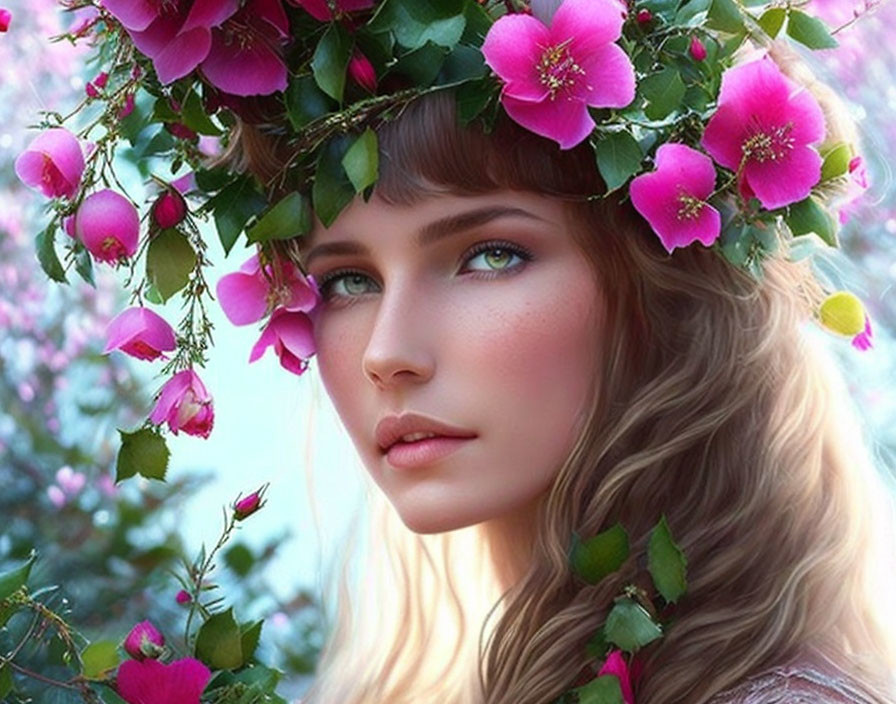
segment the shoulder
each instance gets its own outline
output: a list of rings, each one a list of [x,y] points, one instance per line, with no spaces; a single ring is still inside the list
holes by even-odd
[[[707,704],[873,704],[845,674],[803,664],[775,667],[745,680],[739,684],[713,697]]]

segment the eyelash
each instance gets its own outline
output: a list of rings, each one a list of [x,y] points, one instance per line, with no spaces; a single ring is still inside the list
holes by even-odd
[[[482,253],[497,250],[506,250],[522,259],[523,263],[500,270],[494,270],[490,272],[482,271],[476,272],[480,278],[490,279],[500,276],[508,275],[521,269],[525,264],[533,259],[531,252],[524,247],[503,240],[494,240],[476,244],[465,254],[462,261],[466,264],[472,259]],[[362,294],[354,295],[330,294],[330,284],[345,276],[353,275],[368,276],[364,272],[348,269],[340,269],[323,275],[317,283],[319,290],[324,301],[328,302],[336,298],[355,300]]]

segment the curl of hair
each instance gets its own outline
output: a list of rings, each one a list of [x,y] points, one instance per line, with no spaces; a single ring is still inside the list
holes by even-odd
[[[333,588],[338,611],[304,704],[406,703],[436,700],[448,704],[547,704],[568,688],[590,661],[585,648],[624,584],[644,578],[647,535],[662,513],[688,559],[688,588],[664,637],[643,650],[644,673],[634,693],[639,704],[701,704],[748,677],[814,648],[843,665],[872,702],[892,702],[896,664],[896,625],[881,596],[896,576],[892,553],[894,513],[882,475],[876,470],[840,372],[806,330],[824,294],[807,261],[789,262],[784,237],[759,283],[698,243],[669,255],[630,204],[615,197],[584,199],[605,192],[588,145],[566,151],[502,118],[491,134],[457,125],[453,96],[437,94],[412,103],[398,119],[380,128],[381,173],[374,193],[388,202],[405,205],[438,193],[473,194],[512,188],[567,199],[570,226],[607,296],[600,374],[591,382],[591,405],[581,433],[540,505],[533,544],[520,546],[529,569],[503,594],[494,575],[489,544],[476,526],[440,535],[415,535],[405,528],[379,491],[370,485],[373,504],[370,544],[363,550],[361,578],[351,586],[346,556],[339,585]],[[566,555],[572,533],[591,536],[620,520],[631,536],[631,556],[621,569],[593,586],[571,574]],[[829,141],[856,141],[854,128],[836,94],[816,81],[797,56],[774,44],[771,52],[784,70],[815,93],[825,109]],[[232,149],[241,164],[266,180],[287,156],[254,128],[245,127]]]

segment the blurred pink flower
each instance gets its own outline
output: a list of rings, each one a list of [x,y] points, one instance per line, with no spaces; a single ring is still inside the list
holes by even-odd
[[[291,4],[302,8],[316,19],[323,22],[330,21],[335,19],[328,0],[288,0]],[[374,0],[335,0],[334,4],[337,14],[347,13],[367,9],[374,5]]]
[[[632,684],[632,675],[621,650],[616,649],[611,652],[598,672],[598,676],[607,675],[615,675],[619,680],[622,693],[625,704],[634,704],[634,700]]]
[[[8,31],[12,17],[10,10],[0,8],[0,33],[4,33]]]
[[[313,277],[305,277],[294,263],[284,260],[281,264],[285,282],[277,289],[273,289],[261,268],[257,253],[242,264],[239,271],[222,276],[217,283],[216,290],[220,304],[225,314],[234,325],[245,325],[258,321],[279,305],[288,311],[311,311],[321,300]],[[272,268],[269,264],[266,268],[268,276],[274,275]]]
[[[151,209],[151,215],[156,224],[163,229],[174,227],[180,223],[186,215],[187,209],[186,203],[182,195],[175,189],[165,189],[156,200]]]
[[[686,246],[697,240],[709,247],[718,237],[721,230],[721,214],[706,201],[714,189],[716,177],[715,167],[709,157],[683,144],[667,143],[660,146],[656,154],[656,171],[635,176],[630,185],[629,192],[633,206],[648,221],[666,249],[670,253],[677,247]]]
[[[182,605],[189,604],[192,600],[191,595],[186,590],[182,589],[177,592],[175,596],[175,600],[177,604]]]
[[[17,175],[23,183],[38,190],[48,197],[71,197],[77,191],[85,166],[84,157],[78,139],[67,129],[59,127],[46,130],[36,137],[22,154],[16,159],[14,167]]]
[[[861,351],[865,351],[873,346],[871,339],[873,334],[869,316],[866,313],[865,318],[865,325],[864,330],[855,336],[852,340],[852,346]]]
[[[159,315],[145,307],[139,306],[125,309],[110,322],[106,329],[107,343],[102,353],[106,354],[116,349],[141,360],[154,360],[160,357],[165,358],[163,352],[175,349],[176,341],[173,328]]]
[[[56,482],[67,495],[73,496],[79,493],[84,487],[86,483],[86,477],[83,473],[74,471],[70,466],[66,465],[58,470],[55,476]]]
[[[150,416],[151,422],[157,425],[167,422],[169,428],[176,436],[181,430],[187,434],[207,438],[213,429],[214,417],[213,400],[198,375],[190,368],[176,374],[163,386],[157,402]]]
[[[104,71],[100,73],[91,81],[86,84],[85,91],[90,98],[98,98],[100,95],[108,80],[108,73]]]
[[[270,320],[250,353],[249,362],[257,361],[264,354],[268,347],[273,346],[283,368],[298,375],[304,373],[308,365],[307,359],[315,353],[312,320],[303,312],[289,312],[285,309],[279,307],[272,315]]]
[[[825,133],[824,115],[814,96],[806,89],[800,87],[784,75],[772,59],[766,55],[761,59],[727,69],[722,76],[718,109],[711,117],[705,129],[701,145],[718,163],[736,172],[742,169],[738,186],[745,198],[757,197],[764,208],[771,210],[802,200],[808,196],[812,187],[820,181],[822,158],[810,145],[823,140]]]
[[[56,508],[60,509],[67,503],[67,498],[64,492],[56,485],[50,485],[47,489],[47,494],[50,501]]]
[[[697,61],[704,61],[707,57],[707,52],[705,47],[701,40],[697,36],[693,36],[689,46],[689,54]]]
[[[162,653],[162,649],[165,644],[165,638],[150,621],[144,620],[134,626],[124,640],[123,647],[129,656],[137,660],[143,660],[147,658],[158,658]]]
[[[265,487],[252,493],[235,502],[233,507],[234,511],[234,519],[240,521],[250,516],[264,506],[263,497]]]
[[[375,70],[371,62],[363,53],[356,49],[351,58],[348,65],[348,74],[356,83],[370,93],[375,93],[377,88],[377,78]]]
[[[850,160],[846,191],[838,199],[838,217],[840,224],[845,224],[864,205],[866,198],[866,192],[869,186],[868,174],[862,156],[855,156]]]
[[[153,659],[141,660],[127,660],[119,668],[116,680],[116,688],[120,697],[130,704],[199,704],[201,695],[211,677],[211,671],[201,662],[192,658],[185,658],[165,664]]]
[[[616,0],[565,0],[555,12],[548,27],[531,14],[509,13],[499,18],[488,31],[482,49],[486,62],[504,83],[500,100],[509,116],[531,131],[557,141],[562,149],[574,147],[588,137],[595,125],[587,107],[626,107],[636,95],[634,69],[626,53],[614,42],[620,37],[624,14]]]
[[[111,263],[130,256],[136,252],[139,236],[140,223],[138,213],[134,205],[123,196],[109,189],[102,189],[85,198],[77,210],[75,222],[75,231],[78,237],[92,255],[99,261]]]
[[[289,22],[280,0],[249,0],[240,10],[213,32],[211,48],[206,59],[201,63],[201,71],[212,85],[229,94],[242,96],[263,95],[286,90],[288,74],[280,49],[289,37]]]

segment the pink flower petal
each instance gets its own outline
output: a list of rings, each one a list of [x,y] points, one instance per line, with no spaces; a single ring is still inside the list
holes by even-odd
[[[71,197],[76,191],[85,167],[84,157],[78,140],[71,132],[64,128],[50,128],[36,137],[16,160],[14,167],[17,175],[27,185],[37,189],[48,197]]]
[[[102,0],[102,4],[126,29],[141,31],[148,27],[159,14],[156,4],[147,0]]]
[[[184,370],[172,376],[162,389],[156,404],[149,417],[150,421],[154,424],[158,425],[164,422],[171,416],[176,404],[190,386],[192,381],[191,370]]]
[[[623,18],[619,4],[611,0],[565,0],[555,12],[550,28],[550,43],[555,44],[572,39],[571,50],[574,56],[578,57],[592,52],[620,37],[623,23]]]
[[[486,62],[505,83],[504,94],[512,96],[518,100],[541,101],[548,96],[548,89],[541,81],[537,66],[545,47],[550,45],[550,36],[547,27],[533,17],[521,14],[507,14],[498,19],[489,30],[482,47],[482,52]]]
[[[308,317],[302,313],[283,313],[276,318],[276,332],[284,347],[297,356],[303,358],[307,358],[315,354],[315,345],[311,323]]]
[[[276,343],[277,339],[276,331],[270,321],[264,329],[257,341],[250,352],[249,363],[253,363],[263,356],[268,347]]]
[[[622,693],[625,704],[634,704],[634,698],[632,688],[630,671],[622,653],[620,650],[614,650],[608,657],[598,672],[598,676],[607,675],[615,675],[619,680]]]
[[[112,262],[124,257],[129,257],[135,253],[138,245],[140,224],[139,215],[134,205],[123,196],[109,189],[103,189],[85,198],[76,212],[75,229],[77,236],[94,257],[100,261]]]
[[[221,32],[215,32],[207,58],[201,64],[202,72],[212,85],[227,93],[240,96],[263,95],[285,90],[287,86],[287,69],[280,55],[274,51],[268,43],[259,38],[244,45],[238,42],[229,41]]]
[[[180,31],[186,32],[198,27],[210,28],[219,26],[239,9],[239,0],[195,0]]]
[[[126,661],[118,668],[117,685],[118,694],[129,704],[199,704],[201,694],[211,677],[211,672],[204,664],[192,658],[186,658],[166,664],[150,659],[141,661],[131,660]]]
[[[627,54],[617,44],[606,44],[591,51],[578,60],[586,73],[583,79],[574,86],[575,94],[589,105],[600,107],[624,107],[630,104],[635,96],[636,86],[634,68]]]
[[[107,343],[103,352],[107,353],[115,349],[120,349],[140,359],[153,360],[160,356],[161,352],[173,350],[176,345],[174,332],[170,325],[159,315],[145,307],[132,307],[123,311],[110,322],[106,329]]]
[[[812,187],[820,181],[822,160],[819,154],[813,148],[803,146],[795,148],[788,152],[783,159],[761,162],[750,158],[744,169],[744,177],[764,208],[770,210],[794,203],[804,199],[809,195]]]
[[[153,64],[160,81],[164,86],[188,74],[193,70],[208,56],[212,43],[212,38],[210,30],[204,27],[197,27],[189,31],[180,33],[166,44],[165,48],[153,57]]]
[[[219,302],[229,320],[235,325],[246,325],[260,320],[267,311],[267,304],[268,285],[262,275],[252,275],[240,272],[235,272],[223,276],[218,282],[216,289]]]
[[[546,99],[540,103],[518,100],[506,95],[501,100],[507,114],[518,123],[535,133],[557,141],[562,149],[568,149],[577,145],[587,138],[595,124],[588,111],[584,102],[559,96],[554,100]]]

